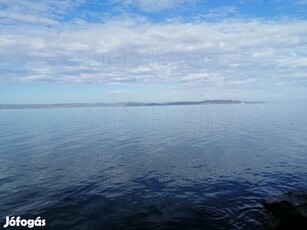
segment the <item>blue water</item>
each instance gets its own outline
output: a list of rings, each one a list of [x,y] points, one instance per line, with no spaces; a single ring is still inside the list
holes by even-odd
[[[40,217],[46,219],[48,229],[254,229],[265,229],[264,224],[270,217],[261,204],[263,199],[283,192],[307,190],[307,104],[268,103],[263,104],[171,106],[159,107],[113,107],[91,108],[0,110],[0,221],[3,226],[6,216],[21,216],[26,219]]]

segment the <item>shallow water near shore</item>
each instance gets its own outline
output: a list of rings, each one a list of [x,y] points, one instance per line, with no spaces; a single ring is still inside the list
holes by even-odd
[[[5,216],[20,216],[34,219],[38,216],[47,220],[47,229],[204,229],[265,229],[264,224],[270,217],[261,204],[264,198],[290,191],[307,191],[307,106],[303,103],[267,103],[262,104],[169,106],[153,107],[121,107],[42,109],[0,110],[0,199],[0,208],[1,226],[5,221]]]

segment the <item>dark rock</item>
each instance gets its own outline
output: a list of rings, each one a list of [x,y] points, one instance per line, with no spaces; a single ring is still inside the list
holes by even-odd
[[[268,199],[264,200],[263,204],[267,211],[271,212],[276,219],[272,220],[268,225],[268,229],[307,229],[307,193],[296,193],[290,192],[285,194]]]
[[[267,210],[272,213],[275,217],[279,218],[283,218],[288,216],[295,210],[295,206],[294,206],[290,203],[288,201],[280,200],[282,201],[275,202],[269,203],[271,202],[264,201],[264,205]]]
[[[307,204],[304,204],[300,206],[294,211],[299,213],[297,214],[302,217],[307,219]]]

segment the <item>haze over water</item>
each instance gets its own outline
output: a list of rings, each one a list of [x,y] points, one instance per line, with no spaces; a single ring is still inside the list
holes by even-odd
[[[0,216],[42,217],[46,219],[48,229],[129,229],[185,228],[205,229],[264,229],[263,224],[271,217],[263,210],[262,199],[289,191],[307,190],[307,155],[307,108],[305,103],[267,103],[265,104],[211,105],[149,107],[113,107],[91,108],[0,110],[1,143],[0,148]]]

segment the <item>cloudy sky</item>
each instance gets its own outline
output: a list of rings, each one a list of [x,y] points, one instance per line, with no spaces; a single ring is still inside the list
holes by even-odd
[[[214,99],[262,100],[269,101],[307,101],[307,0],[301,0],[167,0],[111,0],[107,1],[89,0],[0,0],[0,103],[43,103],[144,101],[151,102]]]

